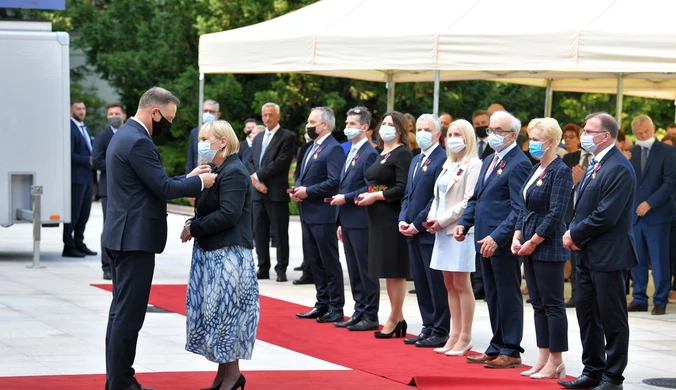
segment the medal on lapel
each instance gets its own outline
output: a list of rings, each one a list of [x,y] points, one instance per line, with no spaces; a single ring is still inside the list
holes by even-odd
[[[390,156],[391,154],[392,153],[388,152],[381,161],[381,162],[379,163],[384,164]]]
[[[352,161],[351,162],[351,166],[353,166],[353,168],[356,164],[356,162],[359,156],[358,153],[354,156],[354,157]]]
[[[543,180],[546,176],[546,172],[543,172],[539,177],[536,183],[536,186],[541,187],[543,183]]]
[[[322,151],[322,148],[321,147],[317,149],[313,157],[316,160],[318,158],[318,154]]]
[[[600,168],[600,163],[597,163],[595,166],[592,174],[591,177],[592,180],[596,178],[597,172]]]
[[[503,172],[503,168],[505,167],[506,163],[505,161],[501,161],[500,166],[499,164],[499,169],[497,171],[497,175],[500,176],[501,176]]]
[[[460,177],[463,172],[464,172],[462,168],[459,168],[456,174],[456,178],[455,176],[454,180],[456,183],[460,181]]]
[[[431,160],[432,159],[428,158],[423,165],[422,170],[424,172],[426,172],[428,168],[429,163],[430,165]]]

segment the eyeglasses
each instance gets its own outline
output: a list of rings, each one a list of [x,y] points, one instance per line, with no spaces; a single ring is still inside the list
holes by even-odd
[[[486,133],[490,135],[491,133],[495,133],[502,136],[502,135],[507,134],[511,132],[511,130],[504,130],[499,128],[495,128],[495,129],[488,127],[490,128],[486,128]]]
[[[591,134],[596,135],[606,133],[608,132],[604,130],[600,131],[593,131],[583,130],[582,134]]]
[[[563,136],[564,140],[570,140],[577,139],[578,137],[574,135],[569,135],[567,136]]]

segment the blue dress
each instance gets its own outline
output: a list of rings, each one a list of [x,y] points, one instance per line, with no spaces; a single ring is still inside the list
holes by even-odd
[[[233,246],[205,252],[195,241],[187,293],[186,331],[187,335],[186,350],[203,356],[212,362],[227,363],[242,359],[251,359],[260,316],[260,306],[258,284],[252,250],[239,246]]]

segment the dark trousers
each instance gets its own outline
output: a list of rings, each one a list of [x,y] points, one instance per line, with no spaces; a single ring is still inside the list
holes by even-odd
[[[368,275],[368,229],[360,229],[342,228],[343,247],[345,252],[346,262],[352,295],[355,302],[354,315],[363,318],[374,321],[378,321],[378,316],[380,292],[380,286],[379,279]]]
[[[308,224],[302,221],[302,231],[304,252],[307,256],[314,281],[316,289],[316,308],[323,308],[338,312],[342,312],[345,302],[342,270],[339,258],[338,247],[335,224]]]
[[[634,227],[634,234],[639,264],[630,270],[633,282],[633,300],[640,304],[648,304],[648,297],[646,293],[649,280],[649,265],[652,265],[652,272],[655,288],[653,299],[654,305],[666,305],[668,302],[668,297],[670,289],[670,276],[669,245],[668,240],[670,236],[670,223],[655,225],[650,225],[644,222],[638,222]]]
[[[581,342],[583,347],[582,360],[585,367],[582,373],[592,378],[605,380],[617,384],[622,384],[624,379],[622,375],[628,361],[629,330],[625,287],[627,275],[627,270],[604,272],[591,271],[583,262],[579,260],[577,267],[576,311],[580,330]]]
[[[421,314],[423,327],[422,333],[440,336],[448,336],[450,328],[450,312],[448,302],[448,294],[445,286],[442,271],[431,269],[430,266],[433,248],[433,244],[422,244],[416,235],[408,242],[409,250],[409,257],[412,270],[414,283],[418,305]]]
[[[482,258],[485,293],[493,336],[485,354],[490,355],[504,355],[518,358],[523,351],[520,345],[523,334],[523,300],[520,289],[521,282],[520,261],[518,256],[494,256],[490,258]]]
[[[135,251],[129,252],[114,251],[107,248],[111,263],[112,283],[113,289],[105,342],[106,352],[106,389],[111,390],[122,390],[136,383],[134,377],[135,371],[132,367],[135,358],[138,335],[143,325],[146,313],[155,265],[155,253]]]
[[[274,230],[274,234],[277,239],[276,245],[277,261],[275,268],[277,274],[285,274],[288,266],[289,256],[289,238],[288,234],[289,220],[289,216],[288,203],[284,202],[258,201],[253,201],[253,209],[255,233],[255,245],[258,258],[258,263],[259,271],[268,273],[271,267],[270,256],[270,232]]]
[[[482,260],[481,254],[477,252],[475,259],[475,272],[471,272],[471,280],[472,288],[476,296],[477,295],[484,295],[485,293],[483,275],[482,264]]]
[[[63,239],[64,247],[68,249],[76,249],[84,246],[84,233],[87,222],[90,216],[93,193],[93,184],[91,181],[85,184],[71,184],[71,223],[64,224],[63,235]]]
[[[102,244],[101,249],[101,262],[103,271],[110,271],[110,258],[106,250]],[[107,212],[106,214],[107,204],[107,196],[100,196],[101,206],[102,204],[103,217],[104,223],[105,223]]]
[[[670,257],[671,271],[672,285],[671,289],[676,291],[676,223],[672,223],[670,233]]]
[[[564,274],[565,262],[559,261],[542,261],[534,260],[529,256],[524,256],[524,263],[525,276],[528,288],[530,300],[534,310],[534,319],[536,334],[536,340],[538,348],[546,348],[553,352],[563,352],[568,351],[568,344],[567,335],[568,327],[564,296]]]
[[[576,289],[576,264],[577,260],[576,259],[579,254],[577,251],[570,251],[571,270],[569,279],[571,286],[571,298],[574,302],[575,299]]]

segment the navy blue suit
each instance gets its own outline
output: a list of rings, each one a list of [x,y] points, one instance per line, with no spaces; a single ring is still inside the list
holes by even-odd
[[[304,254],[310,262],[310,267],[315,283],[317,301],[314,307],[342,313],[345,300],[342,270],[339,259],[338,246],[336,234],[336,208],[324,202],[324,198],[331,197],[338,193],[341,173],[345,160],[345,154],[341,146],[331,134],[318,145],[313,145],[308,151],[304,159],[300,163],[301,174],[296,182],[296,187],[305,186],[308,197],[299,203],[302,225]]]
[[[163,168],[159,152],[148,133],[140,123],[131,117],[111,139],[106,155],[108,197],[107,216],[103,229],[102,244],[107,250],[110,257],[113,288],[113,297],[110,309],[106,337],[106,367],[107,389],[112,390],[122,390],[135,383],[133,365],[138,335],[144,321],[154,270],[155,253],[161,253],[165,248],[167,236],[167,200],[180,197],[195,197],[199,195],[202,185],[200,177],[187,177],[168,178]]]
[[[428,158],[422,162],[425,153],[421,153],[411,160],[405,195],[402,201],[402,208],[399,216],[399,220],[413,225],[419,233],[412,237],[407,237],[409,249],[409,254],[418,304],[422,319],[423,327],[422,334],[447,337],[450,329],[450,314],[447,291],[445,287],[442,271],[430,269],[431,260],[435,238],[434,234],[428,233],[422,225],[427,219],[434,196],[434,185],[441,172],[447,157],[444,148],[439,145],[433,150]]]
[[[187,152],[186,163],[186,174],[188,174],[194,170],[198,166],[198,136],[200,128],[197,127],[192,129],[189,135],[189,143]]]
[[[498,246],[491,258],[482,258],[484,285],[489,312],[493,337],[485,354],[518,357],[523,350],[520,345],[523,334],[523,301],[520,290],[521,278],[519,257],[512,254],[510,246],[518,216],[524,208],[524,200],[521,190],[533,166],[528,158],[516,145],[503,158],[486,178],[487,172],[494,158],[494,154],[487,156],[483,161],[480,175],[474,192],[458,225],[465,227],[465,233],[470,227],[475,226],[475,237],[478,241],[490,235]],[[476,252],[480,253],[481,245],[476,243]]]
[[[577,289],[575,298],[577,314],[583,348],[582,360],[585,366],[583,374],[596,379],[621,384],[624,379],[622,375],[627,363],[629,332],[625,286],[628,269],[638,264],[632,228],[636,180],[634,169],[624,155],[616,147],[612,147],[598,164],[596,176],[587,181],[578,191],[575,213],[569,229],[572,240],[580,250],[576,260]]]
[[[84,240],[84,233],[86,225],[90,215],[92,201],[93,197],[92,152],[89,147],[86,140],[81,131],[71,118],[70,124],[71,130],[70,138],[71,148],[71,223],[64,224],[63,235],[64,250],[68,249],[71,250],[85,247]],[[91,136],[88,129],[85,126],[84,131],[91,144]]]
[[[563,352],[568,350],[567,333],[567,320],[564,297],[564,266],[570,255],[569,249],[564,248],[562,238],[566,230],[565,215],[567,211],[573,183],[571,169],[557,156],[538,177],[526,191],[525,206],[518,218],[515,229],[522,232],[522,243],[528,240],[536,233],[544,239],[535,249],[531,255],[525,256],[524,267],[528,290],[533,308],[537,344],[538,348],[546,348],[553,352]],[[534,176],[541,164],[537,164],[531,172],[529,178]]]
[[[342,239],[352,294],[355,303],[354,316],[374,321],[378,321],[380,286],[378,278],[373,277],[368,274],[368,219],[367,208],[355,205],[354,200],[359,194],[367,192],[368,188],[367,180],[365,175],[366,171],[376,160],[378,153],[367,141],[359,149],[350,161],[346,161],[347,171],[343,166],[341,173],[339,193],[344,195],[346,203],[338,208],[337,222],[342,230]]]
[[[655,305],[667,305],[670,288],[669,240],[674,203],[672,199],[676,184],[676,150],[671,146],[655,141],[650,149],[644,171],[641,170],[641,158],[642,148],[638,145],[631,149],[632,157],[630,161],[636,174],[637,184],[634,205],[635,211],[641,203],[646,202],[651,206],[651,210],[641,218],[634,212],[633,218],[633,227],[639,261],[639,265],[631,269],[631,274],[633,281],[633,298],[636,303],[643,304],[648,304],[648,297],[646,293],[648,283],[649,265],[652,265],[652,271],[655,287],[653,300]]]
[[[107,199],[107,176],[105,159],[106,161],[106,152],[109,144],[114,134],[112,127],[109,126],[105,129],[96,135],[93,146],[93,168],[100,171],[100,182],[98,188],[99,195],[102,207],[104,224],[106,219]],[[110,270],[110,260],[106,251],[102,244],[101,249],[101,256],[102,268],[105,272]]]

